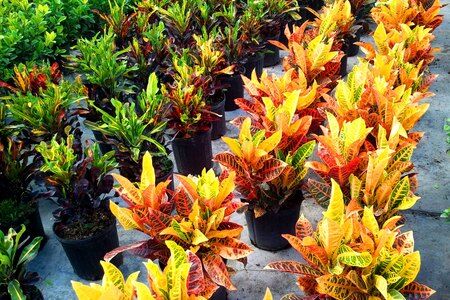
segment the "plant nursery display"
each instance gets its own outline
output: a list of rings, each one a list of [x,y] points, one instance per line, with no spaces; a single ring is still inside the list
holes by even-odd
[[[48,145],[42,141],[35,149],[42,155],[44,162],[40,169],[45,174],[47,186],[60,207],[53,212],[55,219],[53,230],[56,236],[62,245],[77,275],[85,279],[91,280],[100,279],[103,273],[98,261],[107,253],[119,245],[115,218],[108,209],[108,201],[111,197],[110,193],[113,186],[113,177],[107,173],[118,167],[113,157],[115,152],[102,154],[97,144],[91,145],[81,153],[73,148],[75,136],[69,135],[66,142],[62,139],[58,142],[55,136]],[[114,262],[121,265],[120,255]]]
[[[136,186],[127,179],[117,174],[112,175],[120,184],[118,191],[128,207],[124,209],[111,201],[110,208],[125,230],[136,229],[150,236],[148,240],[121,247],[106,255],[105,259],[109,260],[119,253],[128,251],[136,255],[151,259],[159,259],[160,264],[166,264],[170,254],[165,242],[171,239],[187,250],[191,250],[201,265],[200,272],[202,279],[197,284],[199,294],[207,298],[215,292],[224,294],[222,287],[231,290],[235,289],[230,279],[225,260],[240,260],[245,261],[245,257],[251,253],[252,249],[238,239],[243,228],[239,225],[230,221],[230,216],[241,206],[240,202],[233,199],[234,179],[234,172],[217,179],[212,171],[203,171],[200,177],[187,176],[176,176],[180,183],[174,193],[167,191],[168,181],[155,185],[155,175],[150,154],[146,153],[143,159],[143,169],[140,183]]]
[[[26,227],[22,224],[18,232],[11,228],[4,232],[0,229],[0,252],[1,256],[0,273],[0,297],[3,299],[35,299],[37,300],[44,299],[41,292],[33,284],[37,282],[39,278],[37,273],[27,272],[27,264],[36,257],[41,243],[42,237],[34,237],[31,242],[24,247],[27,237]]]
[[[58,259],[63,250],[78,279],[102,283],[72,282],[72,298],[120,300],[194,300],[242,298],[270,300],[288,292],[282,299],[362,299],[379,300],[428,299],[436,292],[418,280],[442,289],[423,272],[443,272],[421,267],[421,256],[415,248],[428,239],[403,228],[422,213],[408,211],[416,205],[426,205],[430,194],[418,188],[420,175],[431,175],[430,155],[421,156],[416,170],[413,152],[431,139],[416,126],[430,108],[437,74],[433,74],[438,48],[433,44],[443,20],[441,0],[322,0],[65,0],[2,0],[0,10],[0,299],[43,299],[56,291],[49,283],[65,269],[53,274],[52,264],[44,263],[49,252]],[[268,287],[264,295],[259,283],[247,281],[262,263],[270,276],[279,276],[275,271],[294,274],[302,295],[281,290],[291,283]],[[125,254],[131,254],[147,272],[145,284],[133,270]],[[38,264],[29,264],[29,270],[42,267],[43,281],[36,288],[37,273],[27,272],[27,264],[36,257]],[[291,247],[303,257],[301,261],[287,259],[283,249]],[[430,245],[422,254],[424,264],[430,264]],[[354,66],[347,71],[347,58],[359,55]],[[277,261],[270,261],[264,251],[277,251]],[[435,115],[421,124],[421,129],[442,115]],[[248,239],[259,250],[255,261]],[[448,208],[442,215],[444,227],[450,216]],[[439,185],[427,178],[422,187]],[[48,205],[56,205],[51,218]],[[274,277],[274,285],[285,278]],[[277,69],[263,69],[280,64]],[[53,229],[44,233],[49,223]]]

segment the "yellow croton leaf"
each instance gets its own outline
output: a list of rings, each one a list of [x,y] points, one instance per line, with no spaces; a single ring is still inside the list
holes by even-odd
[[[141,181],[139,187],[142,190],[144,190],[151,185],[155,186],[155,173],[152,161],[152,157],[148,151],[146,151],[143,157],[142,166]]]
[[[124,229],[125,230],[131,230],[140,228],[139,224],[135,221],[133,215],[134,215],[132,211],[126,208],[119,207],[119,206],[112,201],[110,201],[110,209],[112,213],[117,219]]]
[[[269,288],[266,288],[266,290],[263,300],[273,300],[273,297]]]
[[[331,195],[329,205],[327,211],[323,213],[324,217],[340,224],[343,220],[345,216],[345,206],[344,201],[343,194],[339,185],[334,179],[331,179],[332,184]]]

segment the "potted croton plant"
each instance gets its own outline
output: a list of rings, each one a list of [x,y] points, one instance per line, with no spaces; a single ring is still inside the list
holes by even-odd
[[[149,78],[146,90],[139,94],[136,102],[128,103],[124,103],[112,98],[111,103],[114,108],[114,113],[111,114],[96,106],[97,111],[101,114],[102,120],[95,123],[88,120],[84,121],[87,127],[102,134],[103,142],[115,150],[115,154],[121,174],[129,178],[134,181],[139,181],[140,170],[141,166],[140,162],[145,151],[150,151],[155,158],[155,167],[157,175],[157,182],[161,182],[172,176],[173,170],[173,162],[169,159],[164,134],[166,123],[163,119],[166,108],[166,102],[159,90],[156,74],[152,73]]]
[[[77,153],[72,147],[74,143],[74,137],[69,135],[66,142],[62,139],[59,143],[54,137],[49,144],[42,142],[35,149],[42,155],[44,162],[40,170],[45,173],[48,189],[53,191],[53,195],[60,207],[52,213],[56,220],[53,226],[53,231],[63,247],[76,274],[86,280],[99,280],[103,274],[99,261],[109,251],[119,246],[116,224],[116,220],[109,210],[107,200],[112,197],[113,177],[107,174],[118,166],[114,159],[114,152],[101,154],[98,145],[94,144],[86,148],[84,153]],[[121,264],[123,259],[119,256],[113,261],[117,265]]]
[[[303,293],[311,299],[427,299],[436,291],[415,281],[416,277],[420,270],[420,253],[414,250],[414,240],[412,232],[400,232],[395,222],[389,221],[381,225],[378,224],[372,207],[362,207],[355,205],[346,207],[344,203],[344,196],[338,184],[332,179],[332,190],[328,208],[324,213],[324,217],[318,224],[314,231],[312,224],[302,215],[297,222],[295,234],[287,234],[283,236],[303,258],[307,264],[295,261],[281,261],[270,263],[264,268],[299,275],[297,282]],[[288,299],[301,299],[295,295],[291,295]]]
[[[234,74],[234,65],[228,66],[226,64],[224,53],[216,49],[215,41],[218,33],[215,33],[211,33],[205,37],[205,35],[202,36],[194,35],[194,39],[196,42],[196,49],[192,54],[193,60],[193,64],[199,66],[202,71],[206,82],[205,84],[204,91],[206,102],[210,107],[211,112],[214,113],[213,117],[211,133],[211,139],[215,140],[226,134],[225,106],[225,95],[222,90],[219,80],[219,76]]]
[[[253,56],[253,54],[261,50],[259,45],[252,41],[248,42],[248,36],[244,33],[242,25],[242,20],[233,15],[233,21],[220,29],[216,43],[219,50],[224,53],[227,66],[233,66],[234,73],[225,76],[221,76],[220,80],[225,89],[225,95],[226,103],[225,107],[226,111],[230,111],[238,109],[237,105],[233,102],[236,98],[242,98],[244,94],[243,83],[240,75],[247,75],[248,78],[252,72],[256,68],[257,75],[261,75],[263,68],[263,54],[258,55],[255,59],[248,62],[249,58]],[[251,28],[251,24],[247,25]]]
[[[305,143],[301,146],[297,145],[290,149],[290,138],[286,133],[290,131],[294,134],[303,122],[310,123],[312,119],[306,120],[297,120],[284,128],[280,127],[272,131],[259,128],[255,126],[252,131],[250,118],[246,118],[242,123],[238,139],[223,137],[223,141],[229,146],[231,152],[220,153],[215,156],[215,160],[228,170],[236,172],[235,181],[236,189],[241,195],[243,202],[247,203],[246,217],[251,241],[257,248],[276,251],[287,247],[288,243],[280,235],[294,231],[295,223],[299,215],[300,207],[303,197],[301,190],[302,181],[306,174],[305,161],[311,155],[315,145],[314,141]],[[281,116],[286,112],[282,112],[275,118],[281,120]],[[298,136],[302,140],[307,130]],[[288,115],[286,121],[293,120]]]
[[[297,12],[299,8],[296,0],[270,0],[262,2],[264,3],[263,9],[264,13],[263,20],[263,24],[261,31],[262,38],[265,44],[264,53],[264,67],[267,67],[277,65],[280,61],[279,48],[271,43],[269,42],[272,40],[279,41],[281,35],[284,31],[283,25],[287,25],[287,19],[296,20],[300,18]]]
[[[188,250],[184,249],[173,241],[168,240],[165,243],[170,252],[170,256],[168,260],[167,265],[163,268],[150,260],[144,264],[148,274],[148,286],[136,280],[140,271],[131,274],[126,280],[119,269],[109,262],[102,261],[101,264],[104,270],[104,274],[101,287],[91,283],[89,286],[79,282],[72,281],[72,286],[77,296],[78,300],[89,300],[93,297],[102,299],[108,297],[107,300],[111,298],[125,300],[134,300],[174,299],[204,300],[208,299],[198,294],[203,290],[202,282],[204,280],[201,262],[195,254]]]
[[[1,256],[0,279],[0,299],[23,299],[44,300],[43,296],[40,290],[33,284],[39,279],[37,273],[27,272],[26,267],[29,262],[35,258],[39,250],[42,237],[34,237],[24,248],[23,246],[30,238],[23,223],[18,231],[12,228],[6,231],[0,230],[0,252]]]
[[[235,177],[234,173],[224,174],[219,179],[215,176],[213,171],[203,171],[200,177],[178,175],[177,179],[181,183],[174,193],[167,193],[168,181],[155,185],[155,176],[150,154],[146,153],[143,160],[143,170],[140,183],[136,185],[132,184],[129,180],[117,174],[112,174],[119,183],[118,192],[128,207],[121,207],[111,201],[110,208],[125,230],[138,230],[148,235],[149,239],[118,248],[104,257],[107,261],[119,253],[127,251],[151,260],[159,259],[161,265],[166,265],[170,255],[166,241],[171,240],[176,242],[186,250],[190,250],[201,267],[198,271],[197,294],[209,298],[226,299],[226,293],[224,289],[234,290],[226,265],[226,260],[236,260],[245,261],[246,256],[252,251],[249,246],[239,240],[243,227],[230,221],[231,215],[243,204],[233,199],[234,181]]]
[[[190,66],[187,60],[181,56],[174,55],[173,60],[174,76],[174,82],[171,84],[166,84],[162,89],[163,95],[169,102],[168,111],[166,115],[168,126],[170,130],[168,133],[173,136],[172,143],[172,149],[177,167],[178,172],[185,175],[192,174],[200,174],[204,168],[208,169],[212,168],[211,120],[214,120],[210,108],[206,103],[206,99],[205,90],[207,90],[207,79],[201,70],[200,66],[196,65]]]

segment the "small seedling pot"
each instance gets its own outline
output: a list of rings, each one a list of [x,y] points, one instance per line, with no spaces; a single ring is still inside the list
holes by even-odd
[[[259,249],[271,251],[277,251],[291,247],[287,240],[282,237],[282,234],[295,234],[295,225],[299,217],[300,208],[302,197],[291,206],[287,208],[281,208],[278,212],[274,213],[269,211],[261,217],[255,218],[254,210],[248,209],[245,213],[251,243]]]
[[[251,78],[251,76],[254,69],[256,72],[257,77],[260,78],[262,74],[264,65],[264,54],[262,53],[256,53],[249,57],[248,57],[247,61],[244,66],[245,70],[244,74],[247,78]]]
[[[172,147],[178,172],[183,175],[200,175],[203,169],[209,170],[213,167],[212,158],[211,129],[207,131],[198,133],[192,137],[188,138],[176,138],[172,140]]]
[[[216,140],[225,135],[226,131],[225,107],[226,102],[225,97],[223,100],[211,106],[211,111],[220,116],[214,116],[218,118],[216,120],[211,122],[212,126],[211,133],[211,138],[212,140]]]
[[[105,254],[119,247],[119,241],[115,219],[111,225],[91,237],[80,240],[70,240],[59,237],[55,230],[56,224],[53,225],[53,230],[57,238],[61,244],[72,266],[74,271],[80,278],[91,281],[100,280],[104,273],[99,261],[104,259]],[[111,262],[116,266],[120,266],[123,262],[122,253],[113,258]]]
[[[242,78],[240,73],[223,77],[221,82],[225,87],[224,93],[225,97],[225,111],[233,111],[239,109],[239,107],[234,100],[239,98],[243,98],[244,94],[244,90]]]
[[[272,44],[268,41],[273,40],[274,40],[278,41],[280,37],[281,33],[279,30],[277,33],[272,36],[270,36],[266,37],[266,45],[264,51],[264,62],[263,66],[265,67],[269,67],[274,66],[279,64],[280,60],[280,49],[276,46]]]

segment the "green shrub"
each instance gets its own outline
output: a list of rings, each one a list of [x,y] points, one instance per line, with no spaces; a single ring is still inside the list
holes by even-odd
[[[12,74],[12,67],[17,64],[23,62],[37,62],[48,59],[53,59],[59,55],[64,53],[68,48],[77,38],[90,32],[95,24],[94,14],[91,10],[95,4],[85,0],[4,0],[0,2],[0,78],[5,80],[9,79]]]

